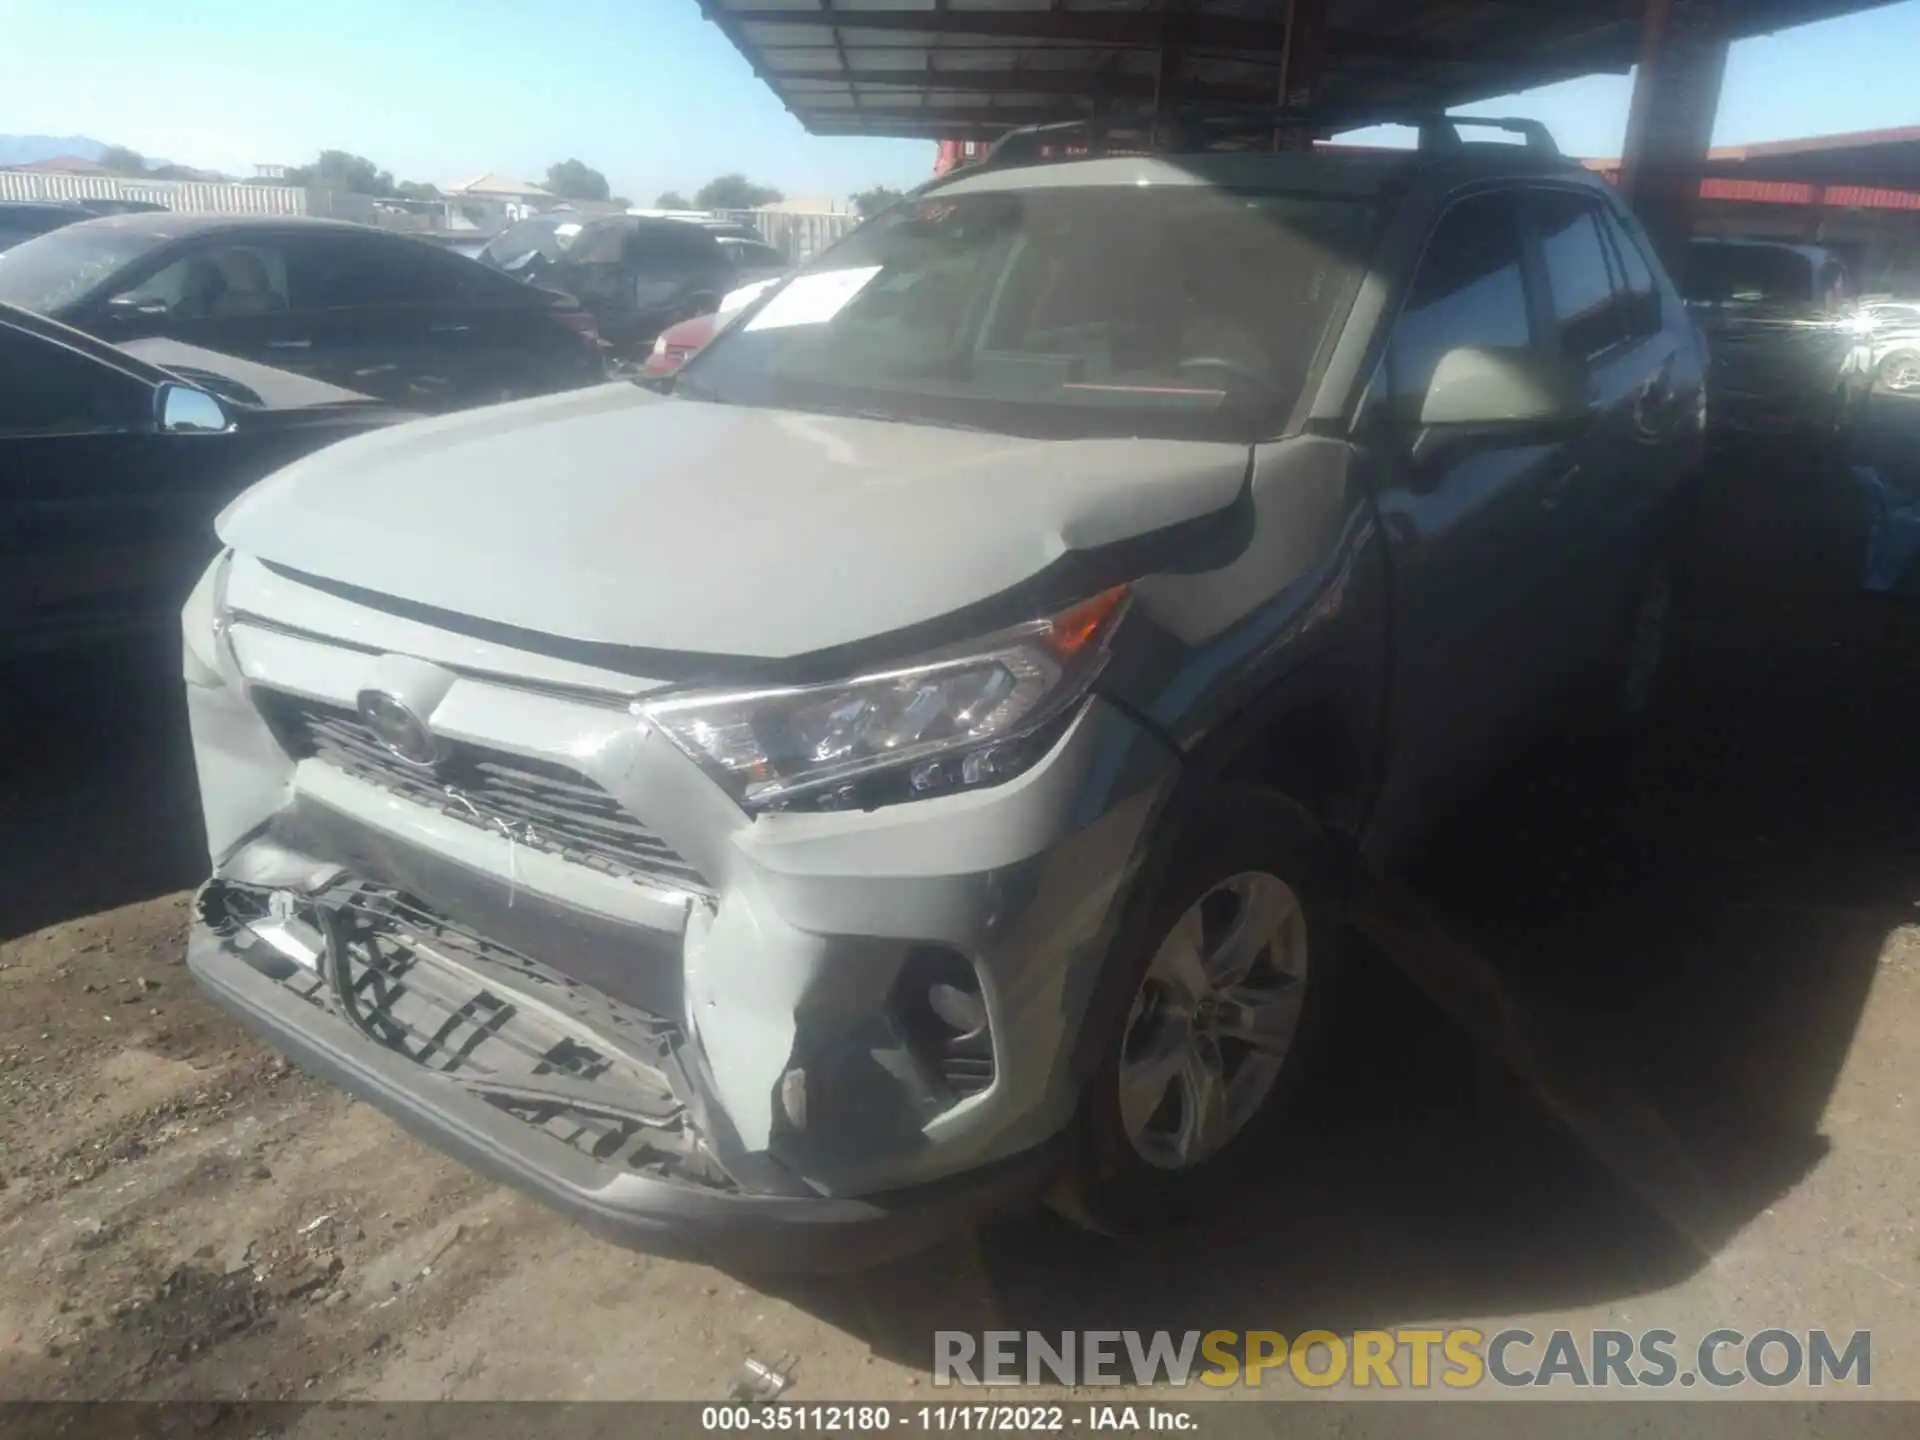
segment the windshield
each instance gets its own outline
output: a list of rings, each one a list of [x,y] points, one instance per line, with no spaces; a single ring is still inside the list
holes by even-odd
[[[0,301],[40,313],[51,313],[89,294],[96,286],[169,238],[158,233],[125,231],[109,223],[98,226],[83,222],[23,242],[0,253]]]
[[[583,229],[583,221],[579,215],[567,214],[534,217],[514,224],[485,246],[480,257],[504,268],[512,268],[537,255],[551,262],[559,260]]]
[[[1814,297],[1813,265],[1807,257],[1789,248],[1758,245],[1719,245],[1696,243],[1690,247],[1684,293],[1688,300],[1724,303],[1810,303]]]
[[[1373,206],[1353,199],[1230,192],[1204,186],[1161,185],[926,196],[868,224],[747,313],[685,370],[679,392],[691,398],[1061,437],[1116,434],[1247,438],[1292,411],[1329,323],[1343,312],[1372,234]]]

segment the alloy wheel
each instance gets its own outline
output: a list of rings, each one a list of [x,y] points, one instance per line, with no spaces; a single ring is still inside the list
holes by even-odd
[[[1920,355],[1900,355],[1887,362],[1881,370],[1881,380],[1888,390],[1903,393],[1909,393],[1920,390]]]
[[[1158,1170],[1188,1170],[1217,1154],[1247,1126],[1273,1091],[1299,1027],[1307,986],[1309,950],[1306,922],[1298,897],[1287,883],[1267,872],[1245,872],[1218,882],[1188,908],[1157,948],[1130,1006],[1118,1070],[1120,1117],[1129,1143],[1141,1159]]]

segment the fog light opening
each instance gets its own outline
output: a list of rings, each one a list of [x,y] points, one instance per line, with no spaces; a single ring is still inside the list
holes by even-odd
[[[972,963],[962,954],[944,946],[918,946],[903,963],[893,991],[893,1010],[910,1051],[947,1107],[987,1090],[995,1079],[995,1060],[989,1013],[980,979]]]

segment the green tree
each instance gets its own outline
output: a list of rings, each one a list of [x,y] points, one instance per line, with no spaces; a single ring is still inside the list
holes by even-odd
[[[140,153],[124,146],[112,145],[104,148],[99,163],[110,173],[128,175],[144,175],[147,171],[147,162]]]
[[[547,167],[545,188],[560,198],[591,201],[605,201],[610,193],[607,177],[576,159],[570,158]]]
[[[419,200],[441,199],[440,193],[436,187],[429,182],[399,182],[394,189],[395,198]]]
[[[691,210],[695,206],[682,194],[674,189],[660,194],[655,201],[655,208],[665,210]]]
[[[895,188],[883,185],[878,185],[851,195],[851,201],[860,215],[864,218],[878,214],[901,199],[903,192]]]
[[[370,159],[340,150],[324,150],[313,164],[288,168],[284,184],[337,190],[377,197],[392,197],[397,191],[391,172],[380,169]]]
[[[777,189],[749,181],[741,173],[730,173],[707,182],[694,196],[694,208],[704,210],[749,210],[784,199],[782,193]]]

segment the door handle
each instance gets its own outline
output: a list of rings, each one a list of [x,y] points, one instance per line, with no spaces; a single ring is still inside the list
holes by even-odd
[[[268,340],[267,348],[273,350],[302,350],[312,348],[312,339],[303,338],[299,339],[286,339]]]

